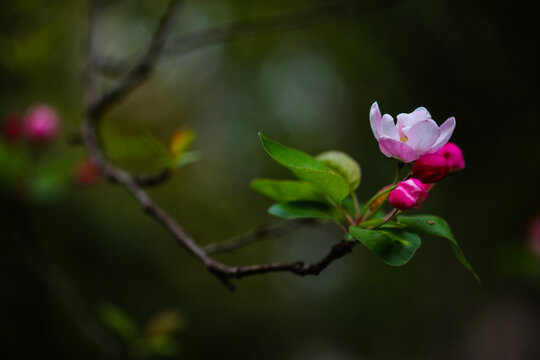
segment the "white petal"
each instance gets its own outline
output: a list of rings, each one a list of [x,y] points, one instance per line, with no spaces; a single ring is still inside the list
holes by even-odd
[[[382,118],[382,125],[380,130],[380,134],[381,136],[385,136],[399,141],[399,137],[397,129],[393,118],[389,114],[385,114]]]
[[[456,125],[456,121],[454,117],[450,117],[439,127],[440,131],[440,135],[438,139],[433,145],[429,152],[434,152],[438,150],[447,143],[452,135]]]
[[[413,114],[424,119],[431,119],[431,116],[427,109],[424,107],[418,107],[418,108],[414,110]]]
[[[404,129],[404,133],[407,137],[407,145],[414,149],[418,155],[422,155],[431,149],[433,145],[439,139],[440,133],[439,127],[437,125],[433,120],[424,120],[416,123],[409,128],[408,129]]]
[[[408,114],[404,113],[397,115],[397,127],[400,137],[404,137],[404,133],[405,129],[411,127],[418,122],[431,119],[431,116],[427,109],[423,107],[419,107],[412,112]]]

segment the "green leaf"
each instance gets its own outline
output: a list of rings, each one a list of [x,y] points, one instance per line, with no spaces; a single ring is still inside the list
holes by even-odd
[[[327,151],[317,156],[316,159],[324,165],[338,174],[346,181],[350,188],[351,193],[359,186],[361,179],[361,169],[357,162],[346,153],[332,150],[333,151]]]
[[[328,168],[311,156],[301,151],[287,147],[267,138],[261,132],[259,134],[262,144],[267,153],[279,164],[289,169],[299,178],[310,183],[316,188],[330,196],[335,202],[340,203],[349,193],[349,185],[337,174]]]
[[[182,128],[178,128],[173,134],[170,141],[169,147],[170,153],[173,158],[178,158],[188,151],[191,145],[195,139],[196,135],[195,131]]]
[[[168,357],[178,355],[180,348],[176,339],[168,335],[161,335],[155,336],[148,337],[138,344],[138,349],[143,358],[154,356]]]
[[[174,159],[173,159],[172,163],[166,164],[166,166],[168,166],[172,168],[178,169],[188,164],[197,162],[200,158],[199,152],[197,151],[187,151],[179,156],[178,158]]]
[[[354,238],[359,241],[386,263],[393,266],[401,266],[409,262],[421,244],[421,240],[419,236],[413,233],[397,229],[366,230],[353,226],[349,226],[349,232]]]
[[[29,197],[35,201],[42,202],[53,201],[58,197],[73,180],[74,174],[74,165],[78,159],[77,155],[73,153],[65,153],[67,154],[53,156],[34,164],[33,168],[30,169],[26,179],[27,181]]]
[[[317,189],[309,183],[304,181],[286,180],[258,179],[254,179],[251,184],[252,189],[279,202],[308,201],[321,202],[325,202],[325,196]]]
[[[333,212],[331,208],[322,204],[318,203],[310,202],[291,202],[289,203],[281,203],[271,206],[268,210],[269,213],[275,216],[287,219],[304,218],[316,218],[333,219]]]
[[[145,331],[148,336],[157,336],[166,335],[180,330],[186,326],[186,322],[184,318],[180,312],[171,308],[170,310],[163,310],[158,313],[153,315],[149,320],[146,327],[146,331]]]
[[[405,225],[408,230],[421,235],[431,235],[446,238],[450,243],[450,245],[456,257],[464,267],[470,271],[478,282],[481,282],[479,277],[474,270],[462,252],[447,222],[443,219],[437,216],[431,215],[417,215],[413,216],[398,216],[398,222]]]
[[[134,320],[133,320],[122,310],[116,306],[109,304],[104,304],[100,309],[99,315],[102,321],[112,330],[124,339],[128,341],[133,340],[137,337],[138,333],[138,328]]]
[[[195,131],[187,129],[179,128],[174,132],[169,144],[170,158],[168,166],[173,169],[177,169],[185,165],[199,160],[199,156],[197,152],[193,151],[188,151],[196,137]]]

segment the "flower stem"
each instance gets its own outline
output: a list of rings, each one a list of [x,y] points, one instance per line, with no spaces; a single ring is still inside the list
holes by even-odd
[[[356,220],[358,220],[360,215],[360,211],[359,206],[358,199],[355,192],[353,191],[351,194],[354,203],[355,211],[355,216]]]
[[[395,185],[397,184],[399,179],[400,173],[405,164],[403,162],[399,161],[397,161],[396,172],[393,183]]]
[[[345,233],[349,233],[348,229],[342,224],[340,222],[336,221],[335,222]]]
[[[382,223],[375,226],[371,229],[375,229],[380,227],[384,225],[400,212],[398,209],[393,209],[386,217]]]
[[[381,191],[380,191],[371,198],[364,206],[360,212],[360,216],[362,217],[366,212],[369,208],[372,203],[379,197],[393,190],[398,186],[394,184],[394,185],[388,188]]]
[[[340,203],[339,208],[340,210],[343,214],[347,220],[350,224],[350,225],[354,225],[355,223],[355,221],[353,219],[347,212]]]

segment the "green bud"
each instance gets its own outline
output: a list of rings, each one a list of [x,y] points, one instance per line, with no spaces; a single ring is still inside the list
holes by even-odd
[[[348,155],[343,152],[331,150],[322,153],[317,156],[316,159],[328,168],[338,174],[342,179],[346,181],[349,186],[351,192],[355,190],[360,185],[361,175],[361,169],[357,162]]]

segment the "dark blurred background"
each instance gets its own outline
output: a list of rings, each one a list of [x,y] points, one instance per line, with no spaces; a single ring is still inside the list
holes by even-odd
[[[467,168],[438,186],[420,211],[447,218],[464,252],[483,280],[482,286],[456,261],[446,241],[427,237],[411,263],[398,269],[386,265],[361,246],[316,277],[301,278],[288,274],[257,275],[238,282],[237,291],[230,292],[173,241],[172,237],[146,216],[123,189],[103,180],[92,186],[68,185],[60,192],[14,204],[11,195],[22,190],[4,186],[0,211],[0,357],[13,358],[97,359],[103,357],[92,342],[87,339],[39,274],[41,270],[23,237],[30,231],[81,297],[93,316],[107,323],[107,305],[126,315],[141,330],[153,315],[168,309],[176,315],[174,359],[540,359],[540,254],[529,229],[540,214],[539,167],[538,73],[536,15],[524,1],[402,1],[354,16],[294,30],[255,36],[201,49],[179,57],[166,55],[149,81],[106,117],[103,131],[121,136],[148,132],[165,143],[180,125],[198,132],[193,148],[200,152],[200,161],[181,168],[168,183],[149,192],[201,243],[221,241],[265,223],[278,221],[265,213],[270,202],[250,189],[249,182],[256,177],[292,177],[268,158],[258,142],[257,131],[313,154],[339,148],[358,160],[364,173],[359,195],[363,200],[393,179],[394,163],[381,154],[369,127],[368,112],[373,101],[378,101],[383,113],[395,115],[424,105],[439,124],[452,115],[458,120],[453,139],[464,151]],[[11,0],[0,3],[0,111],[24,110],[35,102],[47,102],[57,110],[62,120],[62,140],[39,152],[84,159],[84,150],[64,140],[79,130],[83,104],[84,38],[87,1]],[[145,46],[167,1],[109,0],[99,25],[101,53],[115,59],[133,59]],[[332,225],[303,229],[281,238],[267,240],[218,258],[230,265],[289,260],[318,260],[341,235]],[[313,1],[246,1],[212,0],[203,2],[186,1],[171,36],[230,20],[266,15],[313,5]],[[158,169],[151,161],[120,160],[133,171]]]

